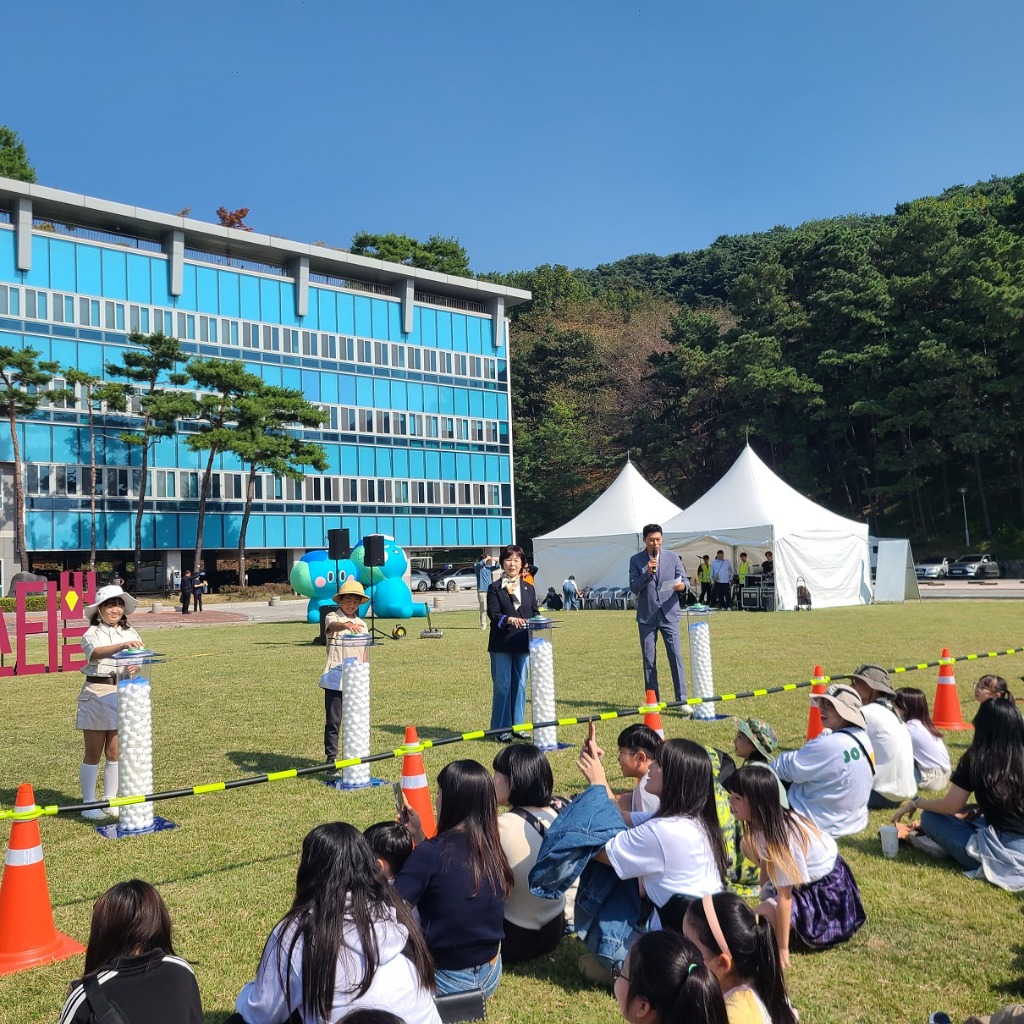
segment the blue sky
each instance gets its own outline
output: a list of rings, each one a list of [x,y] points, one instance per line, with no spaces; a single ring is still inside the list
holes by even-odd
[[[0,118],[23,136],[41,183],[170,213],[188,205],[199,219],[214,220],[216,206],[251,207],[249,224],[269,234],[346,246],[356,230],[459,237],[477,271],[526,269],[546,262],[588,267],[640,252],[668,253],[702,247],[718,236],[853,212],[888,212],[897,203],[953,184],[1024,172],[1024,59],[1024,5],[1017,0],[966,4],[937,0],[720,2],[576,0],[498,4],[450,0],[358,4],[332,0],[196,0],[88,3],[43,1],[4,9]]]

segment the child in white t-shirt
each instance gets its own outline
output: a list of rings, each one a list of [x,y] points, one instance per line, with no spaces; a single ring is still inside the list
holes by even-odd
[[[833,838],[820,830],[811,820],[780,804],[777,778],[767,766],[753,765],[739,769],[730,781],[732,811],[745,825],[744,853],[761,867],[763,901],[756,912],[768,918],[776,933],[782,966],[788,968],[790,935],[794,934],[810,948],[827,948],[849,939],[866,920],[856,883]]]
[[[649,726],[639,723],[630,726],[620,733],[618,739],[618,763],[623,777],[639,779],[638,784],[632,791],[619,795],[618,800],[620,810],[628,813],[639,812],[656,813],[660,806],[659,798],[648,790],[648,773],[652,764],[657,758],[658,751],[664,739]]]
[[[897,690],[894,704],[901,713],[912,740],[916,778],[921,789],[936,791],[945,789],[950,780],[951,770],[950,756],[939,731],[932,720],[926,696],[919,688],[903,687]]]

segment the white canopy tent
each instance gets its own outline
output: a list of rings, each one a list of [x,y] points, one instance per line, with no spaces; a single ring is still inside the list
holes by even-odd
[[[574,573],[579,587],[627,587],[629,558],[643,548],[642,535],[643,526],[652,523],[662,524],[679,513],[680,509],[645,480],[628,460],[617,478],[589,507],[568,523],[546,535],[535,538],[532,560],[538,565],[538,593],[543,594],[550,585],[560,593],[562,581]]]
[[[701,498],[663,525],[665,543],[682,556],[689,576],[693,574],[700,556],[723,548],[736,567],[740,551],[746,551],[751,562],[759,565],[764,552],[771,549],[775,566],[776,608],[793,609],[796,605],[797,577],[802,577],[812,596],[815,609],[871,603],[868,526],[842,517],[810,501],[775,475],[747,445],[728,472]]]

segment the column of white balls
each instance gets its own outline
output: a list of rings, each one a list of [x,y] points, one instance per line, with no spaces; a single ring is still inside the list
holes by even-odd
[[[130,796],[152,792],[153,786],[152,753],[152,708],[150,680],[140,675],[120,680],[117,690],[118,719],[119,762],[118,797]],[[118,831],[142,831],[154,825],[153,803],[147,802],[120,807]]]
[[[707,612],[697,613],[688,611],[687,615],[693,697],[710,698],[714,696],[714,690],[710,630]],[[714,719],[716,714],[712,703],[702,703],[693,706],[693,717],[697,719]]]
[[[556,710],[553,656],[553,647],[550,640],[551,620],[529,620],[530,637],[529,646],[532,719],[534,723],[556,720]],[[540,750],[553,750],[558,748],[557,729],[554,725],[533,729],[533,742]]]
[[[370,755],[370,669],[368,648],[373,642],[372,638],[364,634],[346,634],[341,639],[343,651],[342,678],[343,699],[342,710],[342,760]],[[370,769],[367,763],[344,768],[342,772],[342,788],[360,788],[370,785]]]

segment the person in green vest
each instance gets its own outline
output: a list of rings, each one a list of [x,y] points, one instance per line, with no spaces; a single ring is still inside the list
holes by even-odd
[[[709,604],[712,591],[712,585],[710,559],[709,555],[702,556],[697,570],[696,579],[700,587],[699,602],[705,605]]]
[[[741,552],[739,558],[739,562],[737,566],[737,577],[735,585],[734,601],[735,607],[743,611],[743,604],[741,598],[742,588],[747,585],[747,576],[752,567],[746,552]]]

